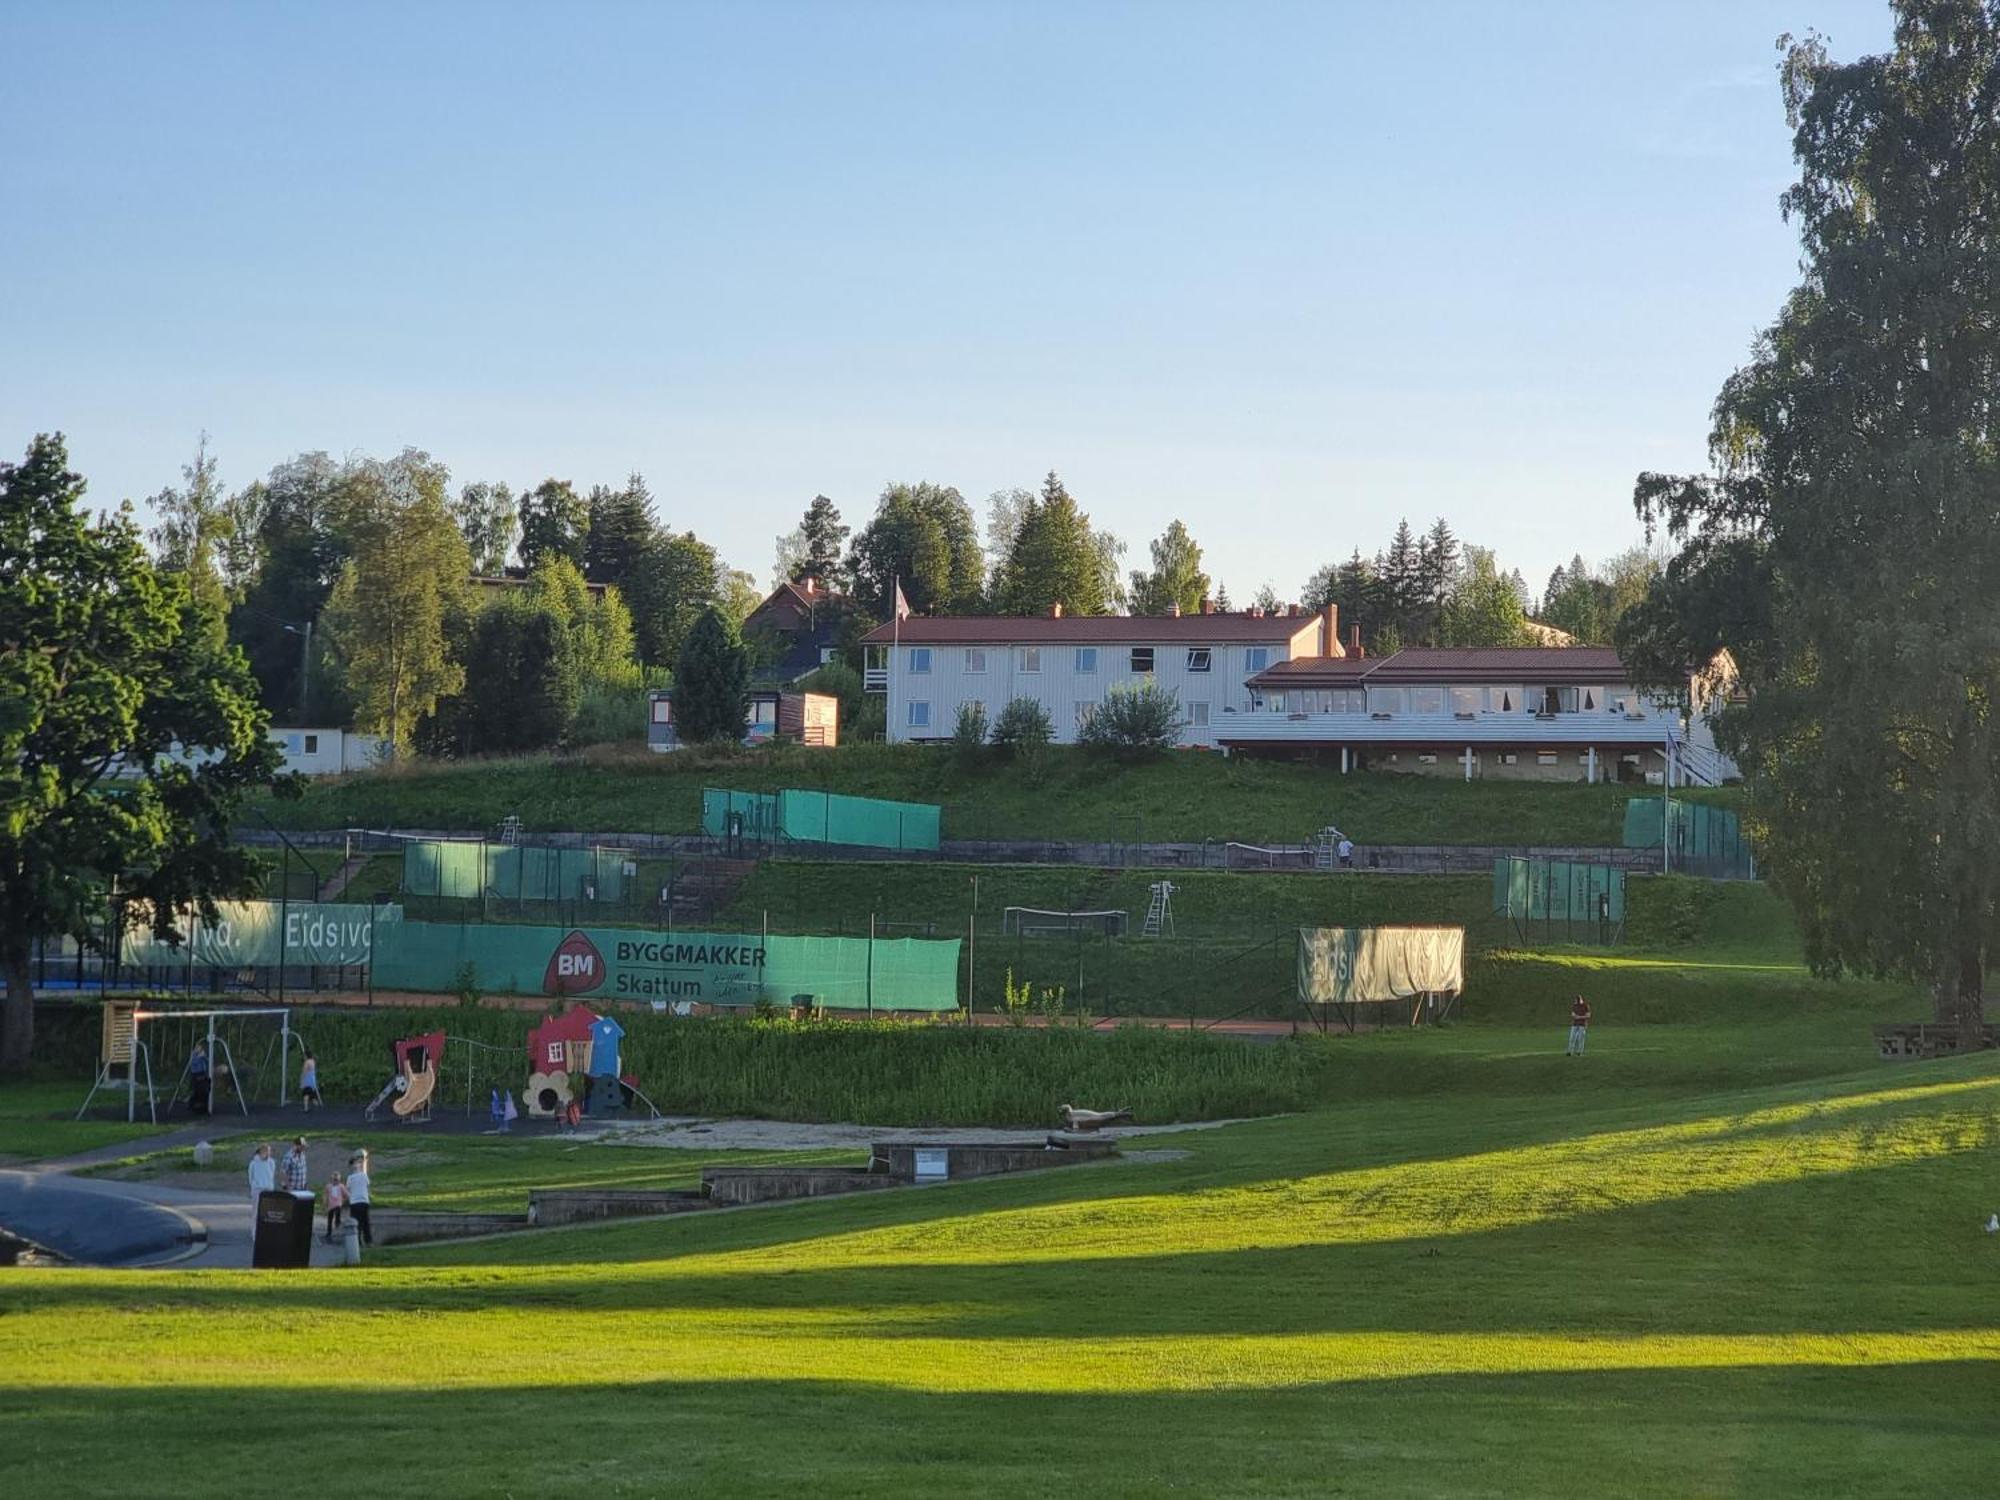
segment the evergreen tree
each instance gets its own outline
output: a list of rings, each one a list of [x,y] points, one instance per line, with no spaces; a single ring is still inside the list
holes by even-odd
[[[653,547],[660,529],[654,513],[653,499],[641,474],[633,472],[624,488],[615,490],[602,486],[594,487],[587,502],[588,530],[584,543],[583,567],[588,581],[628,586]]]
[[[1201,568],[1202,551],[1182,521],[1176,519],[1150,544],[1151,570],[1134,570],[1131,575],[1130,604],[1133,615],[1167,615],[1177,606],[1184,615],[1198,612],[1201,600],[1209,594],[1210,578]]]
[[[1045,615],[1057,603],[1070,615],[1103,614],[1106,605],[1102,558],[1088,520],[1052,470],[1040,494],[1023,517],[1004,571],[995,586],[1000,613],[1019,615]]]
[[[791,575],[794,579],[810,576],[818,577],[831,583],[839,581],[844,546],[851,529],[842,523],[840,512],[828,497],[817,494],[804,514],[800,530],[803,544],[803,553],[796,571]]]
[[[521,497],[519,508],[519,555],[522,565],[532,573],[547,557],[561,556],[580,569],[585,566],[585,546],[589,528],[589,508],[569,482],[548,478]]]
[[[736,627],[718,608],[706,608],[688,633],[678,659],[673,692],[673,713],[679,736],[686,743],[739,740],[744,732],[749,681],[748,658]]]
[[[1498,647],[1531,645],[1533,639],[1527,628],[1521,592],[1514,578],[1499,572],[1493,553],[1486,548],[1468,547],[1455,585],[1440,614],[1437,644],[1464,647]]]
[[[256,519],[241,598],[229,617],[229,639],[246,653],[267,710],[304,723],[343,722],[347,709],[334,672],[327,668],[324,640],[305,635],[316,624],[348,553],[348,539],[342,527],[343,499],[354,466],[338,464],[323,452],[313,452],[282,462],[234,503],[240,517]]]
[[[1407,522],[1405,518],[1399,522],[1388,551],[1377,561],[1385,617],[1382,628],[1395,630],[1398,641],[1413,642],[1422,617],[1424,598],[1417,542]]]

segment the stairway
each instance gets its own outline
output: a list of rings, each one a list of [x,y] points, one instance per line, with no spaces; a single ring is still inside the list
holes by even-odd
[[[744,881],[757,869],[756,859],[703,856],[685,863],[677,870],[671,886],[670,917],[675,925],[708,921],[732,901]]]
[[[346,859],[341,866],[332,872],[321,882],[315,899],[320,902],[329,902],[337,900],[347,886],[366,864],[368,855],[355,855]]]

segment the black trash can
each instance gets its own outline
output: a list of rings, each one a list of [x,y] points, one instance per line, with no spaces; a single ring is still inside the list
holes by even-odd
[[[311,1193],[283,1191],[265,1191],[259,1195],[254,1215],[253,1268],[306,1268],[310,1266],[315,1200]]]

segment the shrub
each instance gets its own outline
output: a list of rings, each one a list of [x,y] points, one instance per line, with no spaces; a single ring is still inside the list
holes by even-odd
[[[960,704],[953,733],[954,750],[964,762],[972,763],[978,760],[985,746],[989,731],[988,718],[983,703],[973,700]]]
[[[1111,751],[1125,758],[1138,758],[1166,752],[1179,742],[1183,726],[1181,709],[1176,695],[1149,683],[1133,688],[1114,688],[1086,721],[1079,735],[1079,744],[1095,749]]]
[[[1045,748],[1053,739],[1053,729],[1049,714],[1039,702],[1031,698],[1017,697],[1005,706],[992,726],[991,739],[993,744],[1017,758],[1029,758]]]

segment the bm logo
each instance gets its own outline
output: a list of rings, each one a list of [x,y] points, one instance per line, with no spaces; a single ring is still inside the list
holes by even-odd
[[[606,966],[600,952],[582,931],[572,931],[558,946],[552,955],[545,971],[543,984],[544,992],[554,996],[587,993],[600,987],[606,978]]]

